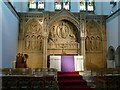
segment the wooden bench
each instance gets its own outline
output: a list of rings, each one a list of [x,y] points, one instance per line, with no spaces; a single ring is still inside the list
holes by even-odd
[[[110,89],[114,90],[118,90],[120,83],[120,68],[105,68],[101,69],[93,69],[92,72],[93,74],[93,72],[97,74],[94,76],[93,77],[95,84],[97,87],[97,88],[101,88],[105,90],[108,89],[109,90]]]
[[[0,74],[3,76],[0,76],[0,80],[2,80],[2,89],[5,90],[11,90],[9,89],[18,90],[26,89],[29,90],[48,90],[48,88],[51,88],[53,90],[58,90],[57,79],[57,69],[51,68],[1,68],[0,70]]]

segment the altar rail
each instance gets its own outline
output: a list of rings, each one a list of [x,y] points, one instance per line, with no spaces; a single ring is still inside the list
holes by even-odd
[[[114,75],[117,74],[115,75],[120,74],[120,68],[91,68],[91,74],[92,76],[94,72],[96,75],[97,76],[102,76],[110,74],[110,75]]]
[[[52,75],[57,76],[57,69],[51,68],[4,68],[0,69],[0,74],[2,74],[2,76],[7,75],[35,75],[39,76]]]
[[[57,75],[57,70],[53,68],[32,68],[34,69],[28,68],[4,68],[0,69],[2,76],[0,76],[0,78],[2,81],[2,90],[11,90],[9,89],[17,90],[21,90],[25,89],[30,90],[58,90]]]

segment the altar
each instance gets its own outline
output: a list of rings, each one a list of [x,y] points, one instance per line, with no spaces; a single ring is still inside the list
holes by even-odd
[[[79,56],[69,55],[60,55],[62,56],[58,55],[51,55],[50,58],[50,68],[54,68],[58,70],[59,71],[67,72],[80,71],[84,71],[84,65],[83,56]]]

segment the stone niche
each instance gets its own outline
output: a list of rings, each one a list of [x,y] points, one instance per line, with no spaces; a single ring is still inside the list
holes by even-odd
[[[106,67],[106,37],[105,22],[105,17],[101,16],[87,16],[86,23],[86,32],[85,45],[85,49],[86,65],[87,69],[96,68],[101,68]]]
[[[27,66],[31,68],[38,68],[43,66],[43,38],[42,34],[43,30],[43,16],[42,18],[39,14],[38,16],[31,14],[27,14],[21,13],[20,16],[21,16],[20,23],[19,39],[18,46],[18,52],[25,53],[26,53],[30,56],[29,57],[27,61]]]
[[[77,54],[78,52],[78,41],[77,32],[77,28],[70,22],[66,20],[60,20],[62,21],[58,21],[58,22],[53,24],[50,28],[48,38],[48,54],[62,54],[60,55],[65,54]]]

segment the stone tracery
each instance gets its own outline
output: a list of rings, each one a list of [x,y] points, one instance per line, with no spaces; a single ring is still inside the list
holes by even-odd
[[[86,51],[100,51],[101,49],[100,50],[101,46],[101,41],[100,37],[101,39],[99,27],[98,26],[94,26],[96,23],[97,25],[97,23],[93,21],[89,21],[88,23],[87,21],[87,31],[86,29],[87,34],[86,41],[85,40],[86,46]],[[89,43],[89,44],[88,45],[88,43]],[[89,50],[88,49],[89,47]]]
[[[26,23],[26,27],[25,30],[26,28],[25,36],[25,40],[24,38],[25,42],[25,49],[28,50],[41,50],[42,42],[42,27],[38,20],[37,20],[33,18],[33,19],[28,20]]]

